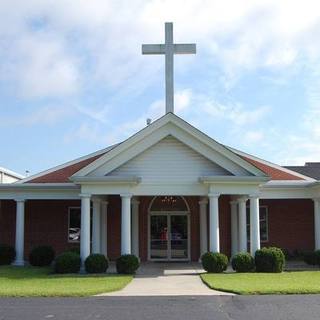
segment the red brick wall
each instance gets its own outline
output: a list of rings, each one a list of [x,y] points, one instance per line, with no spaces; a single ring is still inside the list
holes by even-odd
[[[268,208],[269,241],[265,243],[261,243],[261,246],[275,245],[292,251],[296,249],[303,250],[314,250],[314,215],[313,200],[299,200],[291,199],[289,200],[261,200],[259,205],[266,205]]]
[[[30,251],[34,246],[41,245],[51,245],[58,254],[69,248],[77,247],[80,245],[76,244],[68,243],[68,208],[71,206],[80,206],[80,201],[49,200],[45,201],[35,200],[28,200],[25,204],[25,258],[27,259]],[[0,242],[14,245],[15,240],[15,218],[16,206],[14,201],[1,201],[0,226]]]
[[[314,241],[313,200],[261,200],[259,204],[268,206],[269,241],[261,245],[275,245],[292,250],[296,249],[303,250],[314,250]],[[34,245],[47,244],[52,245],[57,253],[78,245],[68,243],[68,206],[80,206],[80,201],[47,200],[49,201],[30,200],[25,203],[25,254],[27,259],[30,250]],[[120,255],[121,239],[121,200],[119,196],[110,196],[108,207],[108,224],[107,228],[108,254],[109,258],[113,260]],[[2,200],[0,210],[0,243],[6,243],[14,245],[15,231],[15,214],[16,206],[14,201],[6,201]],[[222,196],[219,198],[220,242],[221,251],[230,256],[231,247],[230,226],[231,222],[230,213],[229,196]],[[142,261],[147,260],[148,240],[148,208],[153,197],[140,197],[139,216],[139,230],[140,256]],[[191,213],[190,219],[191,229],[191,259],[196,262],[199,258],[199,203],[199,197],[186,197]]]
[[[107,219],[107,252],[109,259],[114,260],[120,256],[121,246],[121,200],[120,196],[111,196],[108,198]]]

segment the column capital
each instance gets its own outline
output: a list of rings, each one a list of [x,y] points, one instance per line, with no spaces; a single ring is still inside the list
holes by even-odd
[[[249,199],[255,199],[259,198],[259,194],[258,193],[254,193],[249,195]]]
[[[80,193],[79,196],[81,198],[91,198],[92,195],[87,193]]]
[[[140,201],[135,197],[133,197],[131,201],[131,204],[134,205],[139,205],[140,203]]]
[[[244,202],[245,204],[247,202],[249,197],[241,197],[237,199],[237,202],[240,203]]]
[[[320,197],[314,197],[311,199],[315,202],[320,202]]]
[[[107,200],[101,200],[101,204],[107,206],[109,203]]]
[[[23,197],[17,197],[13,200],[16,202],[25,202],[28,200]]]
[[[232,200],[228,203],[230,203],[230,205],[237,205],[238,203],[238,201],[236,200]]]
[[[219,198],[220,194],[218,193],[209,193],[208,196],[210,198]]]
[[[201,197],[201,198],[198,203],[200,204],[198,205],[204,205],[208,204],[208,198],[206,197]]]
[[[102,202],[102,199],[96,196],[92,196],[91,200],[93,201],[91,202],[100,203]]]
[[[130,193],[124,193],[119,195],[121,196],[119,197],[124,198],[132,198],[133,195]]]

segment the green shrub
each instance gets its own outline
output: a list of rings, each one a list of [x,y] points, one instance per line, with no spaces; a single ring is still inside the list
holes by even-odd
[[[210,273],[220,273],[226,270],[227,269],[228,261],[228,257],[225,255],[221,253],[215,252],[208,252],[204,254],[203,254],[201,258],[203,269]]]
[[[41,267],[50,265],[54,259],[55,255],[55,252],[51,246],[40,246],[33,248],[29,255],[29,263],[33,266],[39,266]]]
[[[255,266],[254,259],[249,253],[245,252],[242,252],[237,254],[232,258],[231,263],[233,270],[235,270],[237,272],[250,272],[254,270]]]
[[[71,248],[63,252],[68,252],[75,253],[79,255],[80,255],[80,248],[74,247],[76,248]]]
[[[78,273],[80,270],[81,261],[80,259],[80,255],[77,254],[72,252],[65,252],[58,256],[55,261],[54,268],[55,273]]]
[[[317,250],[312,252],[305,252],[303,258],[304,262],[310,265],[320,265],[320,250]]]
[[[303,260],[306,264],[311,265],[315,265],[317,264],[315,252],[310,251],[303,253]]]
[[[134,255],[128,254],[127,254],[120,256],[116,261],[116,268],[118,273],[121,274],[134,274],[139,267],[140,265],[138,258]]]
[[[88,256],[85,261],[85,269],[87,273],[105,273],[108,267],[108,261],[104,255],[102,254],[92,254]]]
[[[281,249],[274,247],[269,247],[267,248],[263,248],[259,250],[256,251],[255,255],[255,259],[256,271],[259,272],[266,272],[277,273],[282,272],[285,264],[285,258],[283,253]]]
[[[16,254],[14,247],[8,245],[2,244],[0,246],[0,265],[8,265],[12,263],[14,261]]]

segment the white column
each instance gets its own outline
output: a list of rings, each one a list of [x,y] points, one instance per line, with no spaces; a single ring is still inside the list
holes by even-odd
[[[23,199],[17,199],[16,202],[16,225],[15,244],[16,256],[15,260],[13,264],[17,266],[23,266],[24,264],[24,235],[25,213],[25,200]]]
[[[100,219],[101,225],[100,233],[101,235],[101,243],[100,245],[101,253],[105,255],[106,256],[108,255],[107,248],[107,214],[108,202],[106,201],[102,201],[101,204],[101,221]]]
[[[256,251],[256,250],[260,249],[260,229],[259,208],[259,200],[258,196],[254,195],[250,197],[250,251],[252,256],[254,256]]]
[[[314,200],[313,198],[314,204],[314,226],[315,244],[315,250],[319,250],[320,248],[320,198],[315,198]]]
[[[92,253],[101,253],[100,244],[101,239],[100,238],[100,231],[101,225],[100,227],[101,221],[101,199],[95,198],[93,199],[92,200],[93,204],[93,208],[92,227]]]
[[[131,199],[132,195],[130,194],[122,194],[121,197],[122,206],[121,211],[121,255],[126,254],[131,254]]]
[[[238,205],[237,201],[232,201],[230,202],[231,210],[231,255],[233,256],[238,253],[239,250],[238,245]]]
[[[91,195],[87,194],[80,194],[81,200],[81,224],[80,245],[80,254],[82,265],[82,269],[83,271],[84,262],[86,258],[90,255],[90,201]]]
[[[200,213],[199,211],[200,227],[200,257],[205,253],[208,251],[208,247],[207,228],[207,207],[208,201],[206,197],[204,197],[199,201]]]
[[[239,212],[239,223],[239,252],[247,252],[247,224],[246,209],[246,205],[247,199],[246,198],[242,198],[238,200]]]
[[[139,201],[136,199],[132,199],[131,203],[131,207],[132,213],[131,212],[132,222],[132,232],[131,236],[132,246],[132,254],[133,254],[139,258]]]
[[[219,228],[219,203],[218,205],[219,194],[210,193],[208,196],[209,198],[209,221],[210,225],[209,230],[210,235],[209,236],[210,242],[209,240],[210,251],[213,252],[220,252]]]

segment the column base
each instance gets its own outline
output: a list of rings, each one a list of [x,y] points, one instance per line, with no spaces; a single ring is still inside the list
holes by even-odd
[[[25,261],[23,260],[16,260],[11,264],[14,266],[25,266]]]

